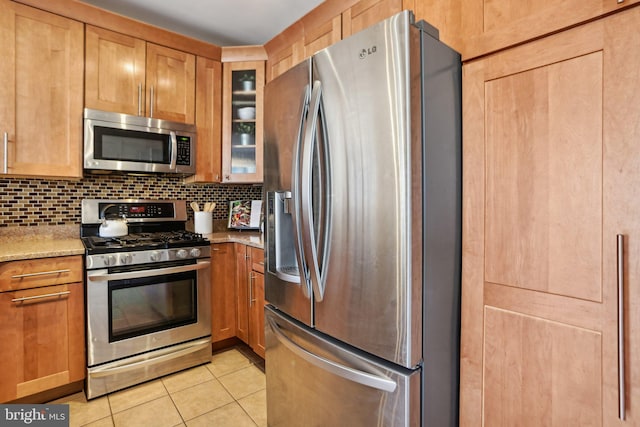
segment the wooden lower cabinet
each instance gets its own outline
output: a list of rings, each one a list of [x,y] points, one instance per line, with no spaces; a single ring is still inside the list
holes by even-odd
[[[250,273],[249,323],[250,325],[249,332],[249,344],[254,351],[263,358],[265,357],[265,333],[264,310],[265,303],[264,292],[264,250],[251,247],[247,249],[251,250],[251,263],[252,267]]]
[[[597,21],[463,65],[464,187],[460,426],[605,426],[640,425],[640,316],[640,286],[640,209],[640,129],[637,125],[640,114],[640,77],[640,50],[628,48],[640,45],[640,8],[636,7]],[[624,393],[618,391],[619,326],[624,326]],[[618,264],[623,263],[621,280],[624,293],[622,324],[618,324]],[[624,400],[626,423],[619,419],[619,398]],[[617,251],[617,235],[623,235],[622,251]]]
[[[244,342],[249,344],[249,317],[248,312],[249,290],[249,281],[250,263],[248,262],[250,254],[247,250],[246,245],[235,243],[236,275],[236,297],[237,327],[236,336]]]
[[[221,243],[212,245],[211,259],[212,291],[212,342],[216,342],[235,337],[236,335],[236,320],[237,316],[236,303],[235,260],[234,243]]]
[[[38,394],[82,380],[85,376],[85,347],[84,286],[82,282],[57,284],[61,275],[82,276],[82,257],[62,257],[42,260],[8,262],[0,264],[0,356],[0,402],[8,402]],[[60,265],[69,259],[70,265],[63,269],[71,272],[60,272]],[[24,282],[31,282],[38,282],[37,287],[29,287]],[[41,285],[49,277],[50,285]]]
[[[252,247],[236,243],[236,270],[237,314],[237,329],[236,336],[249,345],[255,353],[264,358],[265,341],[264,334],[264,278],[263,271],[264,253],[262,249]]]

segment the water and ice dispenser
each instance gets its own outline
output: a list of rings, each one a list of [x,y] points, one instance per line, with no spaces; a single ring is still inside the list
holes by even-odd
[[[291,211],[292,207],[291,192],[267,192],[268,218],[268,232],[271,238],[268,239],[269,250],[271,254],[276,254],[268,259],[268,271],[278,277],[282,280],[293,283],[300,283],[298,264],[295,251],[295,239],[294,226]]]

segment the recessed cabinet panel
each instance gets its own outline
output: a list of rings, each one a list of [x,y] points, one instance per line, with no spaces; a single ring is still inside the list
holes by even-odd
[[[305,26],[304,43],[304,55],[306,59],[318,51],[334,44],[341,40],[342,32],[341,23],[342,25],[342,19],[341,15],[339,15],[319,25],[315,28],[307,29]]]
[[[147,43],[147,72],[146,81],[148,93],[147,102],[147,115],[156,118],[185,123],[195,123],[195,75],[196,61],[194,55],[150,43]]]
[[[547,292],[601,302],[602,192],[602,75],[602,51],[491,80],[485,84],[487,105],[486,118],[486,180],[488,197],[486,201],[486,281],[495,283]]]
[[[342,25],[342,38],[345,38],[358,32],[403,10],[403,4],[402,0],[362,0],[343,12]]]
[[[144,94],[146,93],[145,78],[146,44],[143,40],[88,25],[86,25],[86,50],[85,65],[86,69],[85,84],[85,107],[94,109],[117,112],[133,115],[143,115],[144,109]]]
[[[461,51],[463,60],[470,59],[562,30],[633,5],[639,2],[640,0],[567,0],[560,2],[554,2],[543,0],[465,0],[460,10],[460,15]],[[458,20],[453,20],[455,26]]]
[[[212,341],[215,342],[234,337],[236,334],[237,310],[237,303],[235,277],[235,255],[233,243],[212,244],[211,260],[212,290]]]
[[[515,426],[519,425],[538,426],[598,426],[602,417],[602,388],[601,384],[602,338],[600,333],[580,328],[486,306],[485,311],[484,370],[484,426]]]

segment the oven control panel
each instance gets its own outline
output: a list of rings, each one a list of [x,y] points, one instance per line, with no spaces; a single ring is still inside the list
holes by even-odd
[[[182,200],[160,200],[138,199],[106,200],[107,199],[84,199],[82,202],[82,216],[81,220],[82,224],[96,224],[101,222],[102,218],[125,217],[130,221],[138,223],[151,222],[187,221],[186,201]]]
[[[167,249],[148,250],[89,255],[86,258],[86,266],[87,270],[94,269],[132,265],[148,264],[195,259],[210,258],[210,252],[211,248],[208,244],[207,246],[191,247],[186,247]]]
[[[99,211],[119,217],[134,218],[174,218],[174,213],[173,204],[169,203],[127,203],[117,204],[99,203]]]

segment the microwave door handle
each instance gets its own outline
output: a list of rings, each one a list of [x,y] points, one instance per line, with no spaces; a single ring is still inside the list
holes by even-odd
[[[305,262],[305,256],[302,241],[301,206],[301,157],[303,149],[303,140],[308,123],[307,116],[309,108],[310,87],[307,83],[304,88],[304,97],[302,103],[302,108],[296,144],[294,150],[292,170],[292,186],[291,203],[292,207],[291,214],[293,224],[294,240],[296,247],[295,253],[298,266],[300,280],[305,297],[310,298],[312,292],[309,280],[308,269]]]
[[[174,131],[170,131],[171,147],[171,151],[170,170],[174,171],[176,170],[177,160],[177,137],[175,132]]]
[[[313,182],[312,177],[313,157],[316,140],[316,136],[322,96],[322,86],[320,81],[314,81],[310,105],[310,118],[307,123],[302,151],[301,166],[301,208],[302,240],[304,252],[306,259],[315,300],[319,302],[323,300],[324,294],[324,288],[320,271],[317,242],[314,231],[312,189]]]

